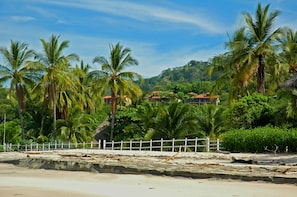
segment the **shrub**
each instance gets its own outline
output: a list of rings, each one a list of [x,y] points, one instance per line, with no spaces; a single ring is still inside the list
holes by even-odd
[[[297,152],[297,130],[295,129],[290,130],[273,127],[260,127],[253,129],[249,130],[245,129],[235,130],[229,131],[221,135],[222,143],[222,147],[232,152],[249,152],[260,153],[270,151],[274,151],[278,147],[277,152],[285,152],[287,148],[291,152]]]

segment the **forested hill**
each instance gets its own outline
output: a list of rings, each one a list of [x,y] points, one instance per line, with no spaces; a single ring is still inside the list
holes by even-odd
[[[161,74],[157,76],[145,79],[144,83],[140,85],[143,91],[150,91],[154,89],[162,89],[162,87],[165,87],[171,84],[175,84],[177,83],[181,84],[186,83],[191,83],[199,81],[207,81],[212,80],[207,76],[206,71],[207,67],[209,66],[209,62],[207,62],[191,60],[190,62],[183,66],[174,68],[169,68],[161,72]]]

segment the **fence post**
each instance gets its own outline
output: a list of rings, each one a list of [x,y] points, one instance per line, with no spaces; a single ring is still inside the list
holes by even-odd
[[[209,152],[210,150],[210,139],[208,138],[206,138],[206,152]]]
[[[196,136],[195,141],[195,151],[194,151],[196,154],[197,150],[198,142],[198,138]]]
[[[17,148],[18,146],[18,152],[20,149],[20,144],[18,142]],[[4,150],[5,150],[5,149],[4,148]]]
[[[61,149],[63,149],[63,142],[61,142]]]
[[[173,138],[172,141],[172,152],[174,152],[175,144],[175,138]]]
[[[101,149],[101,139],[99,139],[98,144],[98,149]]]
[[[185,153],[187,150],[187,138],[185,138],[184,151]]]
[[[85,149],[85,142],[83,142],[83,149]]]
[[[33,147],[32,142],[30,144],[30,151],[32,151]]]
[[[27,144],[25,144],[25,151],[27,151]]]
[[[120,149],[122,152],[123,148],[123,140],[121,140],[120,145]]]
[[[140,140],[140,144],[139,147],[140,145],[139,150],[140,152],[142,149],[142,140]]]
[[[218,138],[216,141],[216,150],[219,151],[220,149],[220,140]]]
[[[51,147],[51,143],[49,141],[48,145],[48,149],[50,152]]]
[[[161,138],[161,153],[163,150],[163,138]]]
[[[112,141],[112,145],[111,150],[114,150],[114,141]]]
[[[106,140],[104,140],[103,143],[103,148],[105,151],[106,147]]]
[[[70,140],[68,144],[68,149],[71,149],[71,145]]]
[[[36,145],[36,151],[38,151],[38,142]]]
[[[132,149],[132,140],[130,140],[130,152]]]
[[[43,142],[42,147],[42,151],[44,151],[45,150],[45,146]]]
[[[150,151],[152,151],[152,147],[153,143],[151,138],[150,143]]]

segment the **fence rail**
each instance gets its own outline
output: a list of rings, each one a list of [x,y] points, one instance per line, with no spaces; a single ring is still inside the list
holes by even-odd
[[[126,141],[112,141],[100,140],[97,142],[69,143],[71,142],[63,143],[64,142],[46,143],[40,144],[36,143],[24,144],[8,144],[0,145],[0,151],[6,151],[4,152],[15,151],[48,151],[52,150],[73,149],[89,149],[112,150],[117,150],[122,151],[127,150],[132,151],[151,151],[182,152],[208,152],[214,150],[220,151],[220,140],[211,140],[208,138],[196,138],[192,139],[184,138],[186,139],[181,139],[163,140],[165,139],[144,141],[142,140],[138,141],[134,140]]]

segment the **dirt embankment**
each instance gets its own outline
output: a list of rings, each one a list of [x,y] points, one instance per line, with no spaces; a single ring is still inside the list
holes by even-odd
[[[103,173],[134,174],[147,174],[173,176],[178,176],[196,178],[208,178],[235,179],[247,181],[264,181],[276,183],[286,183],[297,184],[297,155],[252,154],[243,154],[203,153],[186,153],[182,152],[178,153],[168,152],[148,152],[126,151],[81,150],[61,150],[57,151],[33,152],[15,153],[17,152],[0,153],[0,162],[5,163],[12,163],[19,166],[38,169],[47,169],[77,171],[85,171]]]

